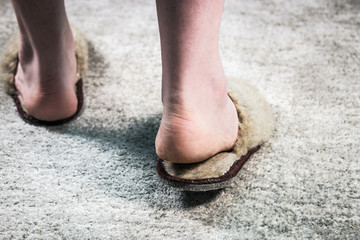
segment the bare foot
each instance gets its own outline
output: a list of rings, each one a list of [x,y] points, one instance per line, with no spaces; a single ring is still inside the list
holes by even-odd
[[[13,0],[14,7],[17,17],[20,31],[19,52],[19,62],[15,79],[15,85],[21,96],[25,108],[30,115],[40,120],[49,121],[61,120],[71,116],[77,111],[77,99],[74,88],[76,81],[76,62],[74,41],[69,24],[67,19],[63,2],[59,1],[46,1],[42,0],[38,2]]]
[[[231,149],[235,143],[238,131],[238,119],[235,107],[227,94],[226,82],[218,48],[218,41],[221,16],[223,9],[224,1],[180,0],[157,0],[157,8],[160,33],[163,71],[162,76],[162,98],[164,109],[162,120],[155,142],[156,152],[161,159],[179,163],[191,163],[203,161],[219,152]]]

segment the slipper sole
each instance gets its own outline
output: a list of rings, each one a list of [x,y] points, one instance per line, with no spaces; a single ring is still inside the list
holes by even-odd
[[[215,178],[208,178],[193,180],[195,179],[185,179],[172,176],[166,171],[163,164],[164,160],[159,160],[156,167],[157,173],[161,181],[166,184],[173,187],[178,188],[185,191],[209,191],[216,190],[228,187],[231,185],[232,181],[244,165],[250,158],[254,153],[260,149],[260,146],[252,149],[246,154],[240,157],[240,159],[235,162],[225,174],[219,177]]]
[[[190,164],[179,164],[160,159],[158,161],[156,169],[158,176],[162,182],[172,187],[178,188],[185,191],[209,191],[229,187],[243,166],[255,152],[259,150],[261,145],[270,139],[274,126],[273,116],[270,106],[260,94],[256,88],[245,82],[240,80],[228,79],[229,87],[229,96],[234,103],[238,113],[239,125],[238,136],[235,144],[232,150],[227,152],[221,152],[210,158],[202,162]]]

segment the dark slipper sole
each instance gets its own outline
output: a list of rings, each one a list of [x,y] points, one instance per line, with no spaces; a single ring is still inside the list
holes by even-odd
[[[160,159],[158,160],[156,168],[158,176],[162,182],[168,185],[185,191],[208,191],[220,189],[225,188],[230,186],[233,179],[239,172],[243,166],[255,152],[259,150],[261,146],[257,146],[249,151],[233,164],[227,172],[221,176],[216,178],[196,179],[197,180],[188,179],[184,179],[172,176],[165,170],[163,163],[164,161]]]

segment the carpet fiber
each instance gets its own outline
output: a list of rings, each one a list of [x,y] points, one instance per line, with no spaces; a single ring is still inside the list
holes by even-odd
[[[272,106],[277,124],[272,139],[245,165],[231,189],[205,193],[181,192],[162,185],[157,178],[155,168],[157,159],[154,148],[154,140],[161,116],[161,69],[159,35],[154,1],[66,0],[70,21],[79,27],[90,42],[90,62],[85,87],[85,111],[77,120],[65,126],[53,128],[36,127],[23,122],[18,116],[11,98],[0,91],[0,239],[276,239],[360,239],[360,216],[360,145],[360,0],[250,1],[227,0],[222,20],[220,46],[226,74],[249,82],[257,87]],[[0,0],[0,47],[17,28],[15,16],[9,0]]]

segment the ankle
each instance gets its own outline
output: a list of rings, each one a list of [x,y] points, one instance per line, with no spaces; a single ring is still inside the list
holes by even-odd
[[[62,62],[66,61],[75,57],[75,45],[73,36],[69,24],[66,22],[60,26],[55,29],[53,29],[39,33],[35,33],[30,35],[23,30],[20,30],[19,47],[19,57],[20,63],[25,65],[29,63],[38,62],[40,67],[43,67],[39,70],[47,70],[53,68],[57,68]],[[48,66],[44,69],[43,66]]]
[[[185,112],[197,112],[203,108],[207,108],[209,106],[216,106],[220,109],[226,106],[228,99],[226,81],[224,74],[218,74],[215,76],[211,76],[208,74],[199,75],[188,75],[191,77],[174,80],[164,86],[163,85],[162,98],[165,111],[174,112],[180,111]],[[162,81],[166,83],[166,80]]]
[[[21,81],[24,80],[30,84],[34,84],[44,91],[43,94],[45,95],[55,89],[62,88],[63,80],[75,78],[76,68],[75,43],[70,28],[64,32],[63,36],[55,41],[42,41],[42,45],[33,44],[28,37],[20,33],[19,50],[18,57],[19,55],[19,60],[18,73],[20,69],[23,75]]]

